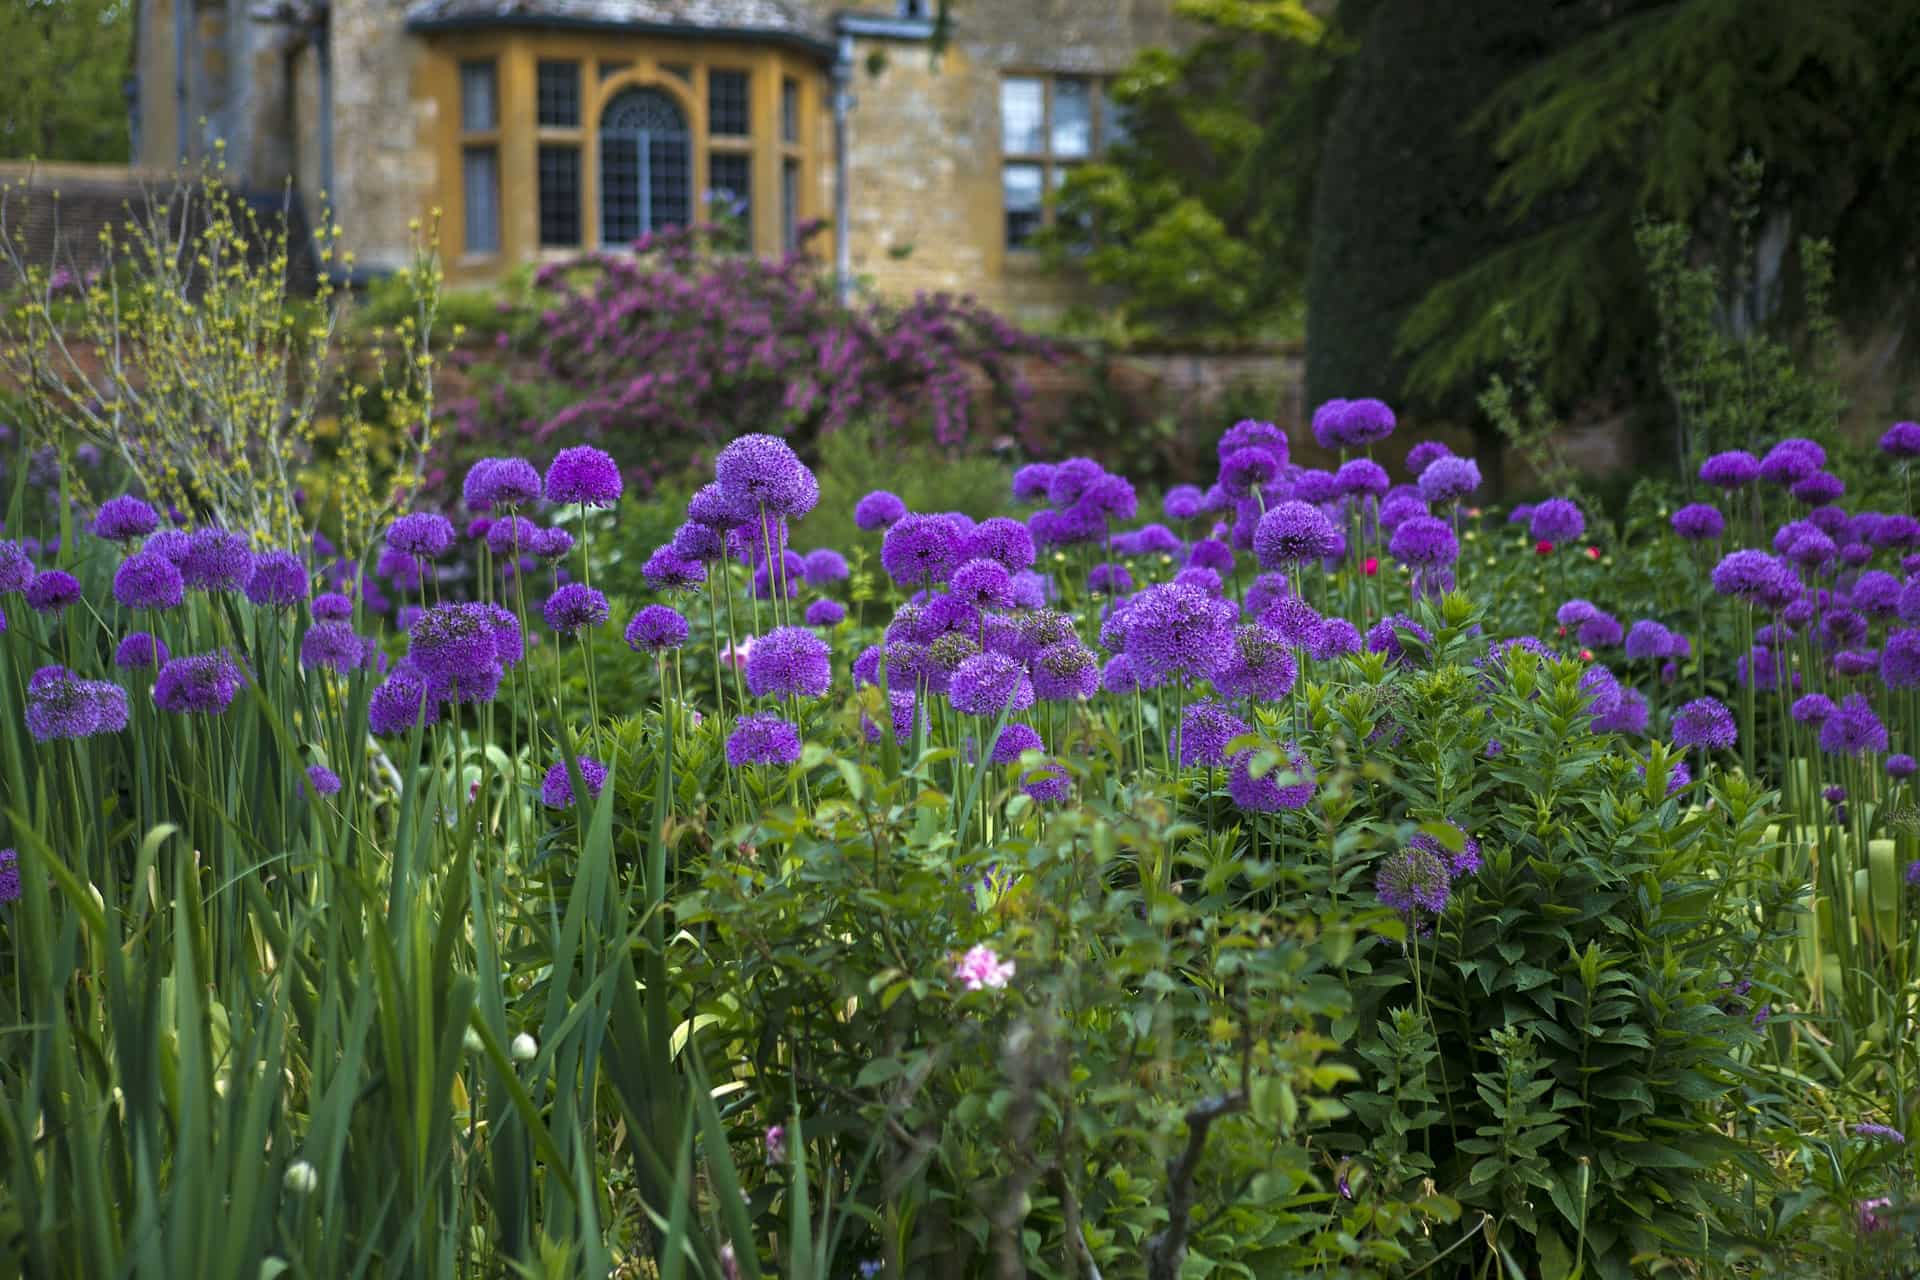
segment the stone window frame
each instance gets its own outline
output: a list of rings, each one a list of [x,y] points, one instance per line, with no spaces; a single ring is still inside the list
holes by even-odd
[[[1000,156],[1002,226],[1000,243],[1004,252],[1021,256],[1036,253],[1029,240],[1012,241],[1006,219],[1008,211],[1005,176],[1009,166],[1038,166],[1041,171],[1041,205],[1039,227],[1052,227],[1055,217],[1053,194],[1068,171],[1103,157],[1109,145],[1107,114],[1119,114],[1111,98],[1113,74],[1073,69],[1012,67],[1000,70],[996,102]],[[1043,146],[1041,151],[1008,151],[1005,146],[1005,86],[1009,81],[1038,80],[1042,87],[1042,108],[1039,131]],[[1055,86],[1061,80],[1086,82],[1088,93],[1089,142],[1085,155],[1062,156],[1055,153],[1053,135]]]
[[[507,210],[502,172],[503,128],[501,59],[494,53],[464,55],[458,62],[457,91],[454,116],[458,130],[460,227],[461,257],[471,261],[494,261],[503,253]],[[466,170],[469,154],[490,153],[493,173],[493,245],[478,249],[470,247],[471,212],[468,208]],[[486,68],[489,85],[489,120],[484,127],[470,127],[465,93],[468,69]]]
[[[578,251],[585,246],[592,213],[584,204],[585,176],[589,164],[597,163],[597,156],[588,144],[588,122],[591,117],[596,123],[602,101],[596,91],[607,77],[597,74],[589,80],[589,67],[585,60],[536,53],[535,68],[537,78],[543,66],[570,62],[575,66],[576,118],[572,126],[544,124],[539,119],[537,94],[532,122],[537,155],[541,148],[571,148],[576,154],[574,196],[576,205],[573,221],[576,237],[572,244],[548,242],[541,224],[542,194],[539,189],[540,173],[536,162],[534,200],[535,244],[542,250]]]

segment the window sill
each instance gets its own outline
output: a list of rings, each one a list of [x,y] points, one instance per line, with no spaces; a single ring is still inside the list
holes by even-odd
[[[930,41],[934,36],[935,22],[928,18],[908,18],[873,13],[843,12],[836,17],[836,30],[841,34],[854,37],[911,41]]]

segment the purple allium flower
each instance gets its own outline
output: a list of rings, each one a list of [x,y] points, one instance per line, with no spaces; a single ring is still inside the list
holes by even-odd
[[[395,668],[372,694],[369,705],[369,724],[371,732],[378,736],[392,736],[409,731],[421,723],[424,714],[425,723],[430,725],[438,721],[438,707],[431,695],[425,677],[411,666],[403,664]]]
[[[1589,711],[1596,720],[1610,717],[1618,711],[1622,693],[1618,680],[1605,666],[1598,665],[1585,670],[1578,682],[1578,691],[1587,696]]]
[[[102,504],[91,525],[91,530],[97,537],[118,542],[143,538],[159,527],[159,516],[148,503],[133,495],[122,495],[108,500]]]
[[[246,582],[245,595],[256,607],[290,609],[308,597],[310,590],[310,577],[305,565],[298,557],[286,552],[269,552],[256,557]]]
[[[573,805],[575,798],[565,758],[555,762],[544,776],[541,794],[543,803],[552,808],[565,808]],[[576,759],[579,773],[591,799],[597,798],[603,789],[608,777],[608,770],[604,764],[585,755],[578,755]]]
[[[1715,593],[1737,597],[1751,604],[1777,608],[1789,601],[1798,591],[1791,572],[1779,559],[1757,550],[1743,549],[1731,552],[1716,565],[1710,576]]]
[[[1340,496],[1338,484],[1333,473],[1317,469],[1306,469],[1295,475],[1289,498],[1293,500],[1318,506],[1336,501]]]
[[[910,742],[914,733],[917,699],[913,689],[889,689],[888,694],[895,742],[903,746]],[[863,712],[861,717],[863,733],[869,743],[878,743],[881,739],[881,729]]]
[[[700,561],[689,559],[678,554],[670,547],[660,547],[655,550],[642,567],[642,575],[651,586],[661,590],[696,587],[705,582],[707,577],[706,567]]]
[[[803,584],[804,560],[797,552],[786,550],[780,555],[780,566],[777,572],[770,563],[763,561],[757,564],[752,581],[752,593],[755,599],[768,599],[783,595],[789,598],[799,595]]]
[[[571,533],[557,526],[536,529],[528,548],[536,557],[549,562],[557,561],[565,557],[574,547],[574,539]]]
[[[0,905],[11,904],[21,896],[21,883],[17,863],[17,853],[13,848],[0,849]]]
[[[689,637],[689,626],[685,617],[676,610],[666,605],[654,604],[640,609],[630,621],[625,631],[625,641],[636,652],[660,653],[681,647]]]
[[[1150,523],[1128,535],[1130,541],[1124,554],[1141,555],[1174,555],[1180,552],[1184,545],[1176,535],[1162,524]],[[1114,539],[1116,549],[1122,549],[1120,537]]]
[[[470,469],[463,484],[463,500],[471,510],[486,512],[495,507],[524,505],[535,501],[543,495],[539,473],[530,462],[518,457],[482,459]]]
[[[909,513],[888,529],[883,540],[881,558],[883,568],[898,585],[909,587],[924,587],[945,580],[952,570],[956,556],[958,539],[951,523],[941,517]]]
[[[1240,626],[1234,632],[1232,648],[1226,662],[1214,675],[1214,684],[1224,696],[1261,701],[1275,701],[1286,696],[1292,689],[1298,674],[1297,664],[1283,635],[1258,621]]]
[[[1460,545],[1447,521],[1431,516],[1413,516],[1399,525],[1389,541],[1388,552],[1398,562],[1418,568],[1448,567],[1457,561]]]
[[[864,531],[872,532],[886,529],[906,514],[907,509],[903,501],[893,493],[883,490],[875,490],[865,495],[855,503],[853,518],[856,526]]]
[[[28,606],[41,614],[58,614],[78,601],[82,594],[79,582],[72,575],[60,570],[47,570],[35,574],[26,586],[25,596]]]
[[[1279,569],[1318,560],[1333,553],[1338,543],[1336,532],[1328,518],[1318,507],[1302,501],[1290,500],[1278,504],[1260,519],[1253,536],[1253,548],[1260,565],[1267,569]]]
[[[710,483],[697,490],[687,504],[687,521],[709,527],[723,533],[758,521],[758,512],[743,506],[743,495],[725,489],[717,483]]]
[[[1724,518],[1717,508],[1707,504],[1698,503],[1685,506],[1674,512],[1670,525],[1681,538],[1691,541],[1703,541],[1716,539],[1723,535],[1725,524]]]
[[[1257,778],[1252,775],[1252,765],[1259,752],[1250,748],[1233,757],[1228,782],[1229,797],[1236,807],[1248,812],[1275,812],[1303,808],[1311,799],[1315,789],[1315,773],[1309,761],[1293,742],[1284,747],[1284,759]]]
[[[1215,767],[1227,764],[1226,746],[1234,739],[1250,732],[1249,727],[1222,704],[1209,701],[1200,701],[1187,706],[1182,716],[1176,742],[1170,737],[1169,750],[1176,748],[1179,764],[1184,767],[1200,765]]]
[[[1071,797],[1071,779],[1064,768],[1056,762],[1051,762],[1024,775],[1020,784],[1023,792],[1038,804],[1056,804],[1064,802]]]
[[[172,561],[152,551],[143,550],[128,557],[117,569],[113,581],[114,597],[124,607],[130,609],[169,609],[179,606],[184,601],[184,583],[182,574]]]
[[[490,516],[475,516],[467,522],[465,529],[465,535],[470,541],[484,542],[486,536],[491,529],[494,522]]]
[[[803,620],[809,626],[819,628],[830,628],[840,625],[846,619],[846,610],[838,601],[822,597],[809,603],[803,614]]]
[[[1362,647],[1362,637],[1356,626],[1346,619],[1335,617],[1324,620],[1306,646],[1308,654],[1314,661],[1329,661],[1360,652]]]
[[[1849,601],[1852,607],[1873,618],[1886,619],[1897,616],[1902,585],[1893,575],[1880,570],[1867,570],[1858,576],[1849,593]]]
[[[1591,725],[1596,733],[1617,733],[1630,736],[1639,736],[1646,732],[1650,716],[1650,710],[1645,698],[1636,688],[1616,685],[1617,696],[1612,708],[1603,714],[1596,714]]]
[[[1130,592],[1134,585],[1131,573],[1125,566],[1117,563],[1104,562],[1094,566],[1089,572],[1087,585],[1089,592],[1095,595],[1121,595]]]
[[[116,666],[123,669],[156,668],[166,663],[171,654],[164,642],[146,631],[134,631],[125,636],[116,649],[114,660]]]
[[[328,592],[315,597],[310,605],[310,611],[315,620],[328,621],[337,621],[351,618],[353,611],[352,602],[345,595],[335,592]]]
[[[1509,513],[1506,522],[1510,524],[1525,524],[1529,522],[1535,509],[1534,504],[1517,504]]]
[[[1831,785],[1823,789],[1822,796],[1828,803],[1836,806],[1843,804],[1847,797],[1847,793],[1844,787],[1836,785]]]
[[[786,626],[774,629],[755,641],[747,656],[746,669],[747,686],[752,695],[782,698],[792,696],[821,697],[831,686],[831,652],[825,641],[805,627]]]
[[[1429,503],[1457,502],[1478,489],[1482,482],[1480,470],[1473,459],[1448,455],[1436,459],[1418,473],[1418,485],[1420,496]]]
[[[1376,499],[1384,495],[1391,486],[1391,481],[1386,472],[1380,465],[1367,458],[1356,458],[1344,462],[1335,473],[1335,483],[1341,495],[1348,497],[1371,497]]]
[[[1074,640],[1064,640],[1045,646],[1035,654],[1031,664],[1030,675],[1035,696],[1046,701],[1085,700],[1099,689],[1101,670],[1097,655]]]
[[[1036,551],[1033,535],[1026,525],[1007,517],[995,516],[980,522],[958,540],[954,552],[956,559],[971,559],[984,558],[994,561],[1013,573],[1030,568],[1035,563]]]
[[[223,652],[171,658],[160,670],[153,687],[153,701],[161,710],[177,713],[219,714],[227,710],[244,679],[241,669]]]
[[[432,606],[410,629],[410,659],[424,677],[452,681],[465,681],[481,678],[495,671],[498,659],[493,620],[480,606],[462,603],[448,603]]]
[[[1837,556],[1838,548],[1831,538],[1815,529],[1800,534],[1792,539],[1785,549],[1786,559],[1805,568],[1818,568],[1832,562]]]
[[[1594,648],[1611,647],[1622,643],[1623,629],[1621,623],[1611,615],[1603,612],[1597,613],[1578,626],[1575,637],[1581,645]]]
[[[1656,620],[1644,619],[1633,623],[1626,633],[1625,651],[1628,661],[1643,661],[1663,659],[1671,655],[1673,636],[1669,629]],[[1582,634],[1582,643],[1589,643]]]
[[[1010,722],[1004,726],[990,753],[990,762],[995,765],[1007,765],[1017,763],[1025,751],[1045,751],[1044,744],[1039,733],[1030,726],[1019,722]]]
[[[1190,567],[1208,568],[1224,575],[1232,571],[1235,561],[1234,552],[1226,543],[1209,538],[1196,541],[1189,552],[1186,564]]]
[[[591,446],[575,446],[560,451],[549,465],[544,480],[543,497],[556,504],[575,503],[599,507],[617,503],[625,487],[618,466],[606,452]]]
[[[829,548],[818,548],[806,554],[802,562],[802,576],[808,585],[818,590],[836,582],[845,581],[850,575],[850,569],[844,557],[838,552]]]
[[[444,516],[429,512],[416,512],[398,517],[385,531],[384,542],[388,548],[420,558],[436,559],[452,548],[455,535],[452,525]]]
[[[1813,441],[1790,437],[1775,444],[1760,460],[1758,475],[1770,483],[1782,486],[1790,486],[1812,475],[1825,465],[1826,457],[1824,449]]]
[[[1046,496],[1048,501],[1057,508],[1065,509],[1074,505],[1093,483],[1106,473],[1098,463],[1088,458],[1077,457],[1055,464],[1049,478]]]
[[[1442,841],[1424,832],[1418,832],[1408,839],[1407,847],[1432,854],[1447,866],[1451,877],[1456,878],[1477,872],[1482,864],[1480,844],[1462,828],[1458,822],[1446,818],[1445,824],[1458,832],[1461,838],[1461,849],[1457,852],[1448,849]]]
[[[1243,419],[1235,423],[1225,431],[1217,445],[1218,456],[1223,459],[1236,450],[1249,447],[1265,449],[1273,456],[1277,464],[1283,466],[1289,461],[1290,445],[1286,432],[1274,423],[1255,419]]]
[[[879,685],[880,665],[884,656],[884,651],[880,645],[869,645],[855,658],[852,664],[853,685],[856,689],[868,685]]]
[[[1868,621],[1864,615],[1850,608],[1835,608],[1821,617],[1821,631],[1830,644],[1839,647],[1855,644],[1866,637],[1869,627]]]
[[[332,621],[316,623],[302,636],[298,661],[303,669],[322,667],[342,673],[350,672],[366,664],[372,655],[373,644],[354,632],[350,623]]]
[[[1410,636],[1428,651],[1433,643],[1431,634],[1417,622],[1403,614],[1390,614],[1370,628],[1365,637],[1367,651],[1385,653],[1391,664],[1414,666],[1414,656],[1404,648],[1401,639],[1402,634]]]
[[[1835,710],[1835,704],[1827,696],[1817,693],[1812,693],[1795,700],[1790,707],[1790,715],[1797,723],[1818,725],[1826,720]]]
[[[1019,502],[1038,502],[1046,499],[1056,471],[1054,464],[1044,463],[1034,463],[1023,466],[1016,471],[1012,481],[1012,497]]]
[[[953,595],[978,609],[1004,607],[1012,605],[1012,589],[1011,576],[1006,568],[997,561],[984,558],[969,559],[954,569],[949,578],[948,586]]]
[[[1380,527],[1391,533],[1395,532],[1410,519],[1431,515],[1427,503],[1418,494],[1401,491],[1389,494],[1382,502],[1376,517]]]
[[[1817,471],[1792,484],[1788,491],[1795,500],[1812,505],[1834,502],[1845,493],[1845,484],[1840,478],[1826,471]]]
[[[982,625],[980,611],[972,602],[954,593],[935,595],[926,603],[920,614],[920,625],[926,639],[930,641],[942,634],[957,632],[978,636]]]
[[[667,545],[675,555],[690,561],[701,562],[720,558],[724,553],[725,546],[724,535],[713,527],[690,521],[678,527]]]
[[[1417,443],[1408,450],[1405,461],[1407,471],[1417,477],[1423,475],[1426,468],[1435,460],[1453,455],[1450,447],[1441,441],[1429,440]]]
[[[1902,459],[1920,458],[1920,423],[1904,421],[1894,423],[1879,439],[1879,448],[1890,456]]]
[[[125,690],[108,682],[82,679],[64,667],[50,666],[38,670],[28,680],[25,722],[35,742],[82,738],[123,729],[128,721]]]
[[[1756,645],[1746,654],[1736,659],[1736,680],[1743,685],[1752,680],[1756,689],[1766,691],[1777,689],[1783,680],[1790,680],[1791,673],[1787,653]]]
[[[1158,583],[1138,593],[1129,603],[1124,624],[1124,647],[1143,683],[1156,684],[1175,677],[1202,678],[1223,666],[1230,653],[1237,610],[1230,602],[1217,599],[1193,587]]]
[[[1913,776],[1918,766],[1912,754],[1896,753],[1888,756],[1886,762],[1886,772],[1892,778],[1899,780]]]
[[[1585,531],[1585,519],[1578,506],[1569,500],[1561,498],[1551,498],[1535,506],[1529,521],[1529,535],[1536,540],[1556,544],[1578,539]]]
[[[34,565],[19,541],[0,541],[0,594],[23,592],[34,574]]]
[[[1120,475],[1108,473],[1093,480],[1073,506],[1072,515],[1103,531],[1109,522],[1131,520],[1136,516],[1138,503],[1137,495],[1130,481]]]
[[[1020,711],[1033,704],[1035,688],[1018,661],[1004,654],[986,652],[967,657],[953,672],[949,688],[949,697],[955,709],[965,714],[992,718],[1007,710]]]
[[[1889,743],[1889,734],[1863,693],[1848,693],[1821,726],[1818,738],[1819,750],[1831,754],[1857,756],[1864,752],[1885,752]]]
[[[1894,630],[1888,634],[1880,658],[1880,673],[1882,682],[1890,689],[1912,688],[1920,685],[1920,628]]]
[[[497,520],[490,526],[486,539],[488,550],[496,556],[511,558],[521,554],[533,552],[539,540],[540,530],[532,521],[522,516],[515,515]]]
[[[1242,610],[1247,616],[1257,618],[1276,601],[1289,595],[1291,588],[1285,575],[1277,572],[1263,572],[1256,576],[1247,589]]]
[[[571,583],[559,587],[543,604],[543,615],[550,628],[562,635],[575,635],[582,630],[603,625],[610,617],[610,605],[604,594],[583,584]]]
[[[1219,574],[1214,570],[1196,567],[1191,567],[1178,571],[1172,581],[1177,584],[1195,587],[1215,596],[1221,596],[1224,591],[1224,584]]]
[[[1311,430],[1316,442],[1326,449],[1333,450],[1343,446],[1343,419],[1350,402],[1344,399],[1335,398],[1327,401],[1316,407],[1311,420]]]
[[[1133,693],[1141,687],[1138,675],[1131,660],[1123,652],[1109,659],[1101,671],[1100,686],[1103,691],[1111,694],[1122,695]]]
[[[390,549],[382,550],[376,562],[375,574],[386,579],[400,592],[418,590],[422,579],[423,563],[412,555]]]
[[[1229,495],[1245,496],[1274,478],[1282,464],[1268,449],[1257,447],[1240,447],[1221,455],[1219,471],[1219,484]]]
[[[1190,484],[1182,484],[1170,488],[1163,497],[1162,511],[1166,519],[1178,522],[1192,520],[1202,514],[1204,495],[1198,487]]]
[[[1876,1123],[1867,1122],[1851,1125],[1851,1132],[1857,1137],[1871,1141],[1884,1142],[1895,1145],[1905,1145],[1905,1135],[1896,1128]]]
[[[724,491],[738,496],[741,508],[755,512],[762,511],[797,518],[809,513],[818,502],[819,488],[815,477],[785,441],[770,435],[756,433],[737,437],[721,450],[715,461],[716,480]]]
[[[1665,795],[1670,797],[1690,783],[1692,779],[1690,768],[1684,760],[1670,760],[1665,791]],[[1636,763],[1636,774],[1644,780],[1646,773],[1646,763]]]
[[[252,555],[244,535],[216,528],[205,528],[194,532],[191,536],[184,556],[179,565],[185,586],[190,589],[208,591],[233,591],[242,587],[251,569]]]
[[[307,767],[305,773],[315,792],[323,797],[337,794],[342,788],[342,781],[339,776],[322,764],[314,764]]]
[[[1382,859],[1376,872],[1375,889],[1381,903],[1412,920],[1421,911],[1437,915],[1444,911],[1449,900],[1451,879],[1446,862],[1430,850],[1408,846]]]
[[[1672,739],[1675,745],[1685,748],[1697,747],[1708,750],[1730,749],[1737,742],[1737,730],[1733,715],[1723,703],[1711,697],[1704,697],[1687,703],[1674,714],[1672,724]]]
[[[752,765],[797,763],[801,754],[801,741],[798,727],[774,713],[750,713],[736,718],[736,727],[726,740],[725,753],[729,766],[736,768]]]
[[[1350,401],[1337,422],[1338,444],[1344,447],[1356,447],[1384,440],[1392,434],[1396,426],[1395,415],[1385,403],[1377,399],[1364,398]]]

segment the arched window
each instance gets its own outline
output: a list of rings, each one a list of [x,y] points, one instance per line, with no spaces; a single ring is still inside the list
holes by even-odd
[[[687,224],[691,216],[692,152],[685,116],[670,96],[658,89],[636,88],[620,92],[603,110],[599,129],[600,167],[601,243],[609,247],[625,245],[644,233]]]

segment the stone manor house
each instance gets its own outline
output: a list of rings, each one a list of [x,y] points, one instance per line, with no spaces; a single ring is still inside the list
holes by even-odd
[[[138,0],[134,109],[135,165],[162,171],[221,152],[233,182],[257,193],[292,185],[311,222],[323,190],[362,272],[396,267],[408,253],[410,221],[437,209],[449,281],[484,282],[517,265],[626,246],[643,234],[706,216],[708,200],[737,211],[755,253],[776,254],[794,244],[797,227],[819,219],[828,231],[808,244],[848,278],[868,278],[889,295],[929,290],[968,292],[1018,318],[1037,319],[1076,299],[1075,284],[1043,270],[1028,240],[1050,216],[1045,194],[1075,165],[1099,155],[1126,127],[1105,89],[1141,47],[1178,41],[1173,0],[956,0],[946,44],[935,52],[933,0],[897,0],[884,12],[842,9],[830,0]]]

